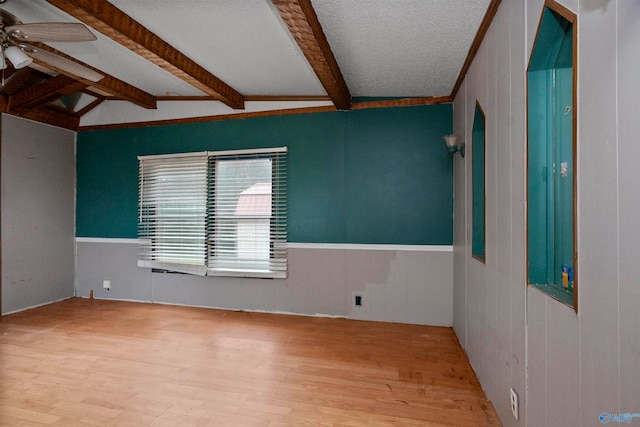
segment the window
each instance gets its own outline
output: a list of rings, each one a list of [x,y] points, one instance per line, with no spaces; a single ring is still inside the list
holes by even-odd
[[[575,107],[577,66],[576,57],[577,48],[576,15],[552,0],[546,0],[527,71],[528,108],[527,175],[527,233],[528,283],[577,310],[577,286],[576,265],[577,257],[575,240],[576,232],[576,132],[577,115]]]
[[[485,261],[485,242],[486,232],[485,209],[485,164],[486,160],[485,151],[485,114],[477,101],[476,103],[472,132],[472,256],[477,259],[483,262]]]
[[[140,160],[139,176],[140,194],[138,235],[147,242],[141,248],[139,266],[168,269],[196,274],[206,274],[205,261],[205,237],[207,190],[207,155],[200,154],[191,156],[167,156],[147,157]]]
[[[282,155],[247,154],[240,156],[223,154],[209,156],[209,176],[208,259],[209,274],[227,275],[236,271],[272,272],[286,277],[286,157]]]
[[[276,149],[211,152],[140,157],[140,181],[139,236],[143,242],[138,266],[202,275],[213,275],[284,278],[287,273],[287,223],[286,148]]]

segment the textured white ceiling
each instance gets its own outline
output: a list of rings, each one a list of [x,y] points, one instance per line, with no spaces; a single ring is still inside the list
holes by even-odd
[[[490,0],[311,0],[352,96],[363,97],[393,97],[446,96],[450,94]],[[219,78],[244,95],[307,96],[325,96],[325,91],[270,0],[109,0],[116,6]],[[50,43],[53,47],[141,89],[154,95],[204,95],[204,93],[133,53],[93,29],[98,40],[94,42],[74,43]],[[16,15],[24,22],[78,22],[74,18],[60,11],[43,0],[8,0],[0,7]],[[211,114],[211,107],[203,105],[203,114]],[[108,101],[97,108],[107,109]],[[277,102],[267,106],[277,110]]]
[[[98,40],[93,42],[71,43],[47,43],[53,47],[67,54],[154,95],[164,95],[168,93],[184,95],[204,95],[204,93],[126,49],[97,31],[93,30]],[[23,23],[42,22],[78,22],[76,19],[60,11],[43,0],[31,0],[27,1],[7,0],[0,8],[7,10],[17,16]]]
[[[241,93],[247,95],[326,95],[325,91],[281,21],[275,8],[269,0],[109,0],[117,7],[135,19],[157,35]]]
[[[489,4],[491,0],[311,0],[352,96],[444,96],[450,94]]]

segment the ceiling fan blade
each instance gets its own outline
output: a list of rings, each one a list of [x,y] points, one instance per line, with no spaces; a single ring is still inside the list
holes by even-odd
[[[6,32],[13,38],[22,41],[60,42],[77,42],[92,41],[96,40],[96,36],[84,25],[80,23],[33,23],[29,24],[22,24],[9,26],[5,28]]]
[[[40,61],[58,71],[66,72],[79,77],[93,82],[97,82],[104,78],[104,75],[73,61],[39,48],[30,45],[20,44],[25,52],[36,60]]]

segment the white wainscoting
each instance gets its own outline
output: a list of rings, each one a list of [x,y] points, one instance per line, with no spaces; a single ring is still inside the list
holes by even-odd
[[[168,273],[152,273],[150,269],[137,267],[138,240],[132,239],[77,238],[76,296],[87,297],[92,289],[96,298],[137,301],[240,310],[338,317],[366,320],[444,326],[451,326],[453,315],[453,254],[451,246],[359,245],[293,243],[289,245],[289,274],[287,279],[263,279],[220,277],[205,277]],[[103,279],[111,279],[111,290],[102,289]],[[355,306],[355,295],[362,296],[362,306]]]

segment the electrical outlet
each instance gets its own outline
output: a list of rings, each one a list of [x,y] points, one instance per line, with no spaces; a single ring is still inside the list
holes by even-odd
[[[362,295],[355,295],[355,306],[362,306]]]
[[[514,389],[510,387],[510,404],[511,410],[516,421],[517,420],[519,419],[519,414],[518,416],[519,411],[518,396]]]
[[[111,279],[108,278],[103,280],[103,288],[107,290],[110,290],[111,284]]]

